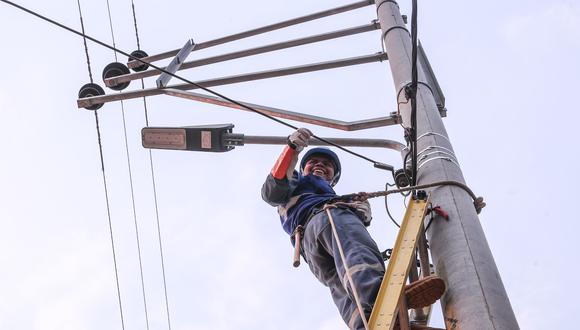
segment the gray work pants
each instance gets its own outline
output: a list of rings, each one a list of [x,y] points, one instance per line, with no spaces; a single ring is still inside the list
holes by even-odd
[[[328,217],[325,211],[312,216],[305,229],[302,245],[303,255],[311,270],[318,280],[329,288],[333,299],[343,319],[350,329],[357,330],[364,329],[346,273]],[[356,216],[350,209],[332,208],[331,212],[343,250],[348,268],[349,268],[364,311],[368,320],[385,272],[384,264],[377,246],[364,226],[361,219]]]

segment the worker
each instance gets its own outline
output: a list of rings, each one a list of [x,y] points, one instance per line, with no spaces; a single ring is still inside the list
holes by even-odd
[[[343,249],[346,265],[344,265],[326,213],[322,207],[338,197],[332,187],[338,182],[341,175],[341,164],[336,154],[327,148],[313,148],[306,153],[300,162],[299,171],[294,170],[298,160],[298,154],[307,146],[312,134],[308,129],[300,128],[288,136],[288,142],[267,178],[262,187],[262,198],[269,204],[277,207],[283,229],[293,238],[296,230],[303,230],[302,235],[301,254],[316,278],[330,289],[333,300],[346,324],[353,330],[365,329],[355,298],[359,300],[367,320],[370,315],[385,272],[382,256],[376,244],[366,229],[370,224],[372,217],[369,201],[352,201],[330,209],[337,234]],[[409,309],[431,305],[444,293],[445,284],[439,277],[430,276],[406,286],[405,292]],[[345,269],[348,269],[359,297],[353,295]]]

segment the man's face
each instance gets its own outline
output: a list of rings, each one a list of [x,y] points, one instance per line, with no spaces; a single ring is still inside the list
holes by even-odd
[[[306,175],[312,174],[318,176],[322,178],[328,182],[331,182],[334,175],[334,165],[332,161],[328,158],[323,156],[315,155],[308,159],[304,167],[303,173]]]

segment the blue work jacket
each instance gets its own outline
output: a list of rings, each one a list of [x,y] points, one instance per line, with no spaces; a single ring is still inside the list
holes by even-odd
[[[283,229],[291,235],[298,225],[304,224],[316,209],[337,196],[329,183],[320,177],[313,175],[303,176],[294,170],[293,177],[289,180],[285,177],[279,180],[269,174],[264,183],[261,192],[263,200],[269,204],[277,207]]]

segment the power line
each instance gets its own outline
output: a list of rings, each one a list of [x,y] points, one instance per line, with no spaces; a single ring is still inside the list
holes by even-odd
[[[124,105],[124,101],[121,101],[121,108],[124,138],[128,171],[129,177],[130,191],[134,224],[138,257],[140,275],[145,321],[147,330],[149,330],[149,321],[148,312],[145,289],[143,269],[142,256],[139,233],[135,200],[134,188],[132,170],[128,142],[126,121]],[[113,47],[116,47],[115,37],[109,0],[106,0],[109,24]],[[117,53],[113,51],[115,61],[118,61]]]
[[[166,277],[161,231],[158,203],[156,184],[153,161],[152,150],[148,149],[150,164],[151,175],[153,192],[155,212],[159,247],[161,263],[164,292],[165,304],[167,317],[168,329],[171,330],[171,325],[169,308]],[[140,40],[138,30],[135,6],[133,0],[131,0],[132,9],[132,13],[134,24],[137,49],[140,49]],[[147,106],[146,97],[143,97],[143,102],[146,125],[149,128],[148,108]],[[143,90],[145,88],[144,79],[141,79],[141,86]]]
[[[98,111],[94,111],[97,136],[102,174],[105,196],[110,238],[112,250],[117,293],[122,329],[124,330],[124,320],[120,290],[120,286],[116,256],[113,233],[111,216],[109,199],[106,178],[102,144],[99,124]],[[86,38],[83,37],[85,54],[86,54],[89,78],[91,82],[93,82],[92,71],[91,72],[90,60]],[[77,0],[77,2],[80,18],[81,28],[84,33],[84,25],[80,1],[81,0]]]
[[[411,165],[412,174],[411,178],[412,180],[411,185],[415,186],[417,182],[417,108],[417,99],[418,79],[417,56],[417,36],[418,32],[417,21],[417,0],[412,0],[411,36],[412,41],[411,78],[410,92],[411,106],[411,150],[412,154],[411,157],[412,167]]]

